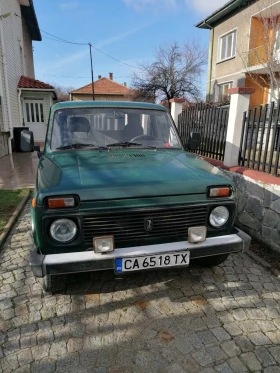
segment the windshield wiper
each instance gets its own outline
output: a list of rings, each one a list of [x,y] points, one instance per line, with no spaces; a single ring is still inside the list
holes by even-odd
[[[130,142],[126,141],[128,142],[122,142],[110,144],[107,144],[107,147],[113,147],[118,146],[123,147],[136,146],[140,146],[144,148],[158,149],[157,148],[156,146],[146,145],[139,143]]]
[[[117,146],[124,147],[135,146],[139,146],[143,144],[141,144],[132,142],[128,142],[129,141],[125,142],[120,142],[109,144],[107,144],[107,147],[112,147]]]
[[[75,149],[76,149],[84,147],[90,147],[94,149],[103,150],[108,150],[108,147],[104,146],[97,146],[93,144],[87,144],[76,143],[68,145],[67,145],[56,148],[58,150]]]

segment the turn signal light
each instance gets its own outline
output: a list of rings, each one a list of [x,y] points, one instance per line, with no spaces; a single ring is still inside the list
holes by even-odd
[[[35,208],[36,206],[36,199],[34,198],[32,198],[32,207]]]
[[[48,207],[52,209],[61,208],[73,207],[75,206],[75,202],[74,198],[49,198],[48,201]]]
[[[209,191],[209,197],[225,197],[230,196],[231,192],[231,189],[228,187],[222,187],[220,188],[210,188]]]

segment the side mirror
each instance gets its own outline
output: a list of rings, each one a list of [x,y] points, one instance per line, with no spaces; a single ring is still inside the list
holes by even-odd
[[[33,132],[31,131],[25,130],[21,132],[20,147],[23,152],[33,152],[34,150],[34,141]]]
[[[188,150],[194,150],[194,151],[198,149],[200,145],[201,140],[201,136],[200,133],[196,132],[191,132],[190,135],[188,142]]]

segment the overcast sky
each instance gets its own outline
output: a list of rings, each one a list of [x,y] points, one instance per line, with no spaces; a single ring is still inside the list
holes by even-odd
[[[157,47],[171,41],[177,41],[183,44],[187,39],[198,38],[204,46],[208,48],[209,31],[197,29],[194,25],[224,4],[225,0],[68,0],[33,0],[40,28],[45,31],[42,35],[42,42],[33,42],[36,78],[50,83],[55,83],[66,87],[71,86],[78,88],[91,82],[90,71],[89,46],[85,45],[72,45],[55,41],[49,33],[72,42],[91,43],[100,50],[111,56],[132,66],[128,66],[108,57],[97,50],[93,50],[94,69],[94,79],[99,75],[108,77],[109,72],[113,72],[115,81],[129,84],[133,67],[145,61],[153,61],[153,57]]]

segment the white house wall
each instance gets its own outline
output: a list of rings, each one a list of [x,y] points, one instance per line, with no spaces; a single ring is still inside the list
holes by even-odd
[[[0,123],[0,132],[4,131],[5,130],[4,126],[4,122],[8,125],[8,113],[7,102],[6,87],[4,73],[3,59],[2,50],[1,37],[0,40],[0,88],[1,104]],[[8,129],[7,127],[6,130]]]
[[[23,42],[23,46],[24,66],[24,75],[28,77],[35,78],[34,67],[33,55],[32,42],[29,32],[29,31],[24,20],[22,18],[22,22]]]
[[[6,0],[1,2],[1,11],[3,15],[10,12],[10,16],[2,19],[3,25],[3,32],[5,48],[6,62],[6,67],[8,82],[10,103],[12,122],[12,126],[21,126],[18,102],[18,97],[17,86],[21,75],[24,75],[24,60],[23,53],[21,53],[21,47],[23,44],[22,19],[16,16],[15,13],[21,17],[21,9],[18,0]]]

